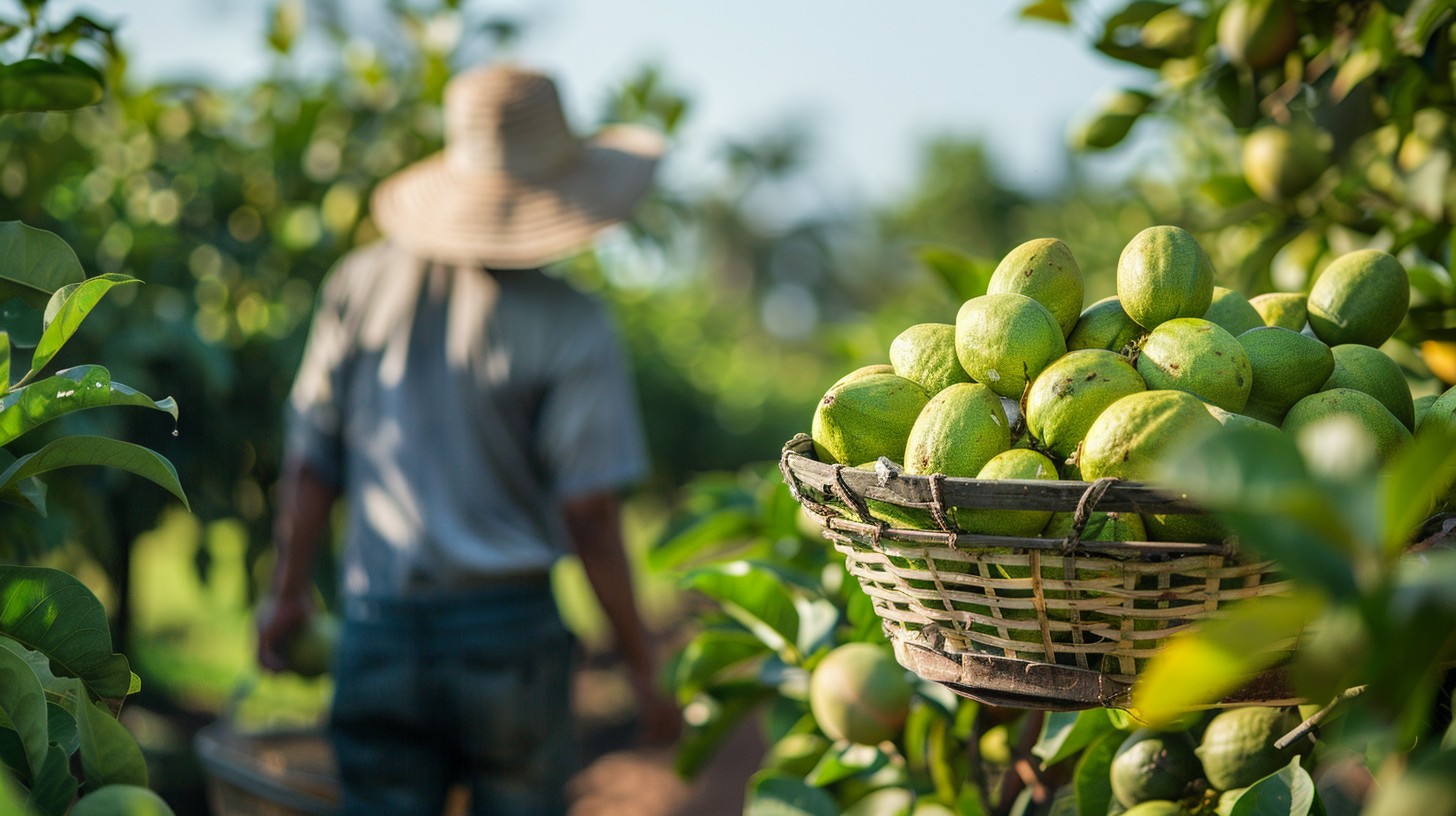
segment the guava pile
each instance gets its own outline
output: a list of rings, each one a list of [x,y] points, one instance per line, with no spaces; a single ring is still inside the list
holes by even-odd
[[[1211,259],[1192,234],[1176,226],[1154,226],[1141,231],[1124,247],[1116,269],[1116,295],[1085,305],[1083,275],[1068,245],[1051,237],[1027,241],[1001,259],[984,294],[963,302],[952,322],[908,326],[888,347],[889,362],[856,369],[832,385],[814,410],[811,433],[818,459],[869,469],[884,457],[911,474],[990,479],[1148,480],[1156,465],[1188,440],[1221,425],[1245,425],[1263,432],[1297,434],[1339,416],[1374,440],[1374,457],[1382,463],[1409,442],[1424,422],[1456,430],[1456,388],[1415,399],[1400,366],[1380,349],[1404,320],[1410,303],[1408,272],[1394,256],[1372,248],[1348,253],[1323,269],[1308,292],[1274,292],[1251,297],[1217,285]],[[1111,540],[1218,541],[1221,531],[1201,516],[1096,517],[1093,530]],[[1060,513],[958,509],[949,520],[962,532],[1016,536],[1063,535],[1069,520]],[[875,502],[869,510],[894,527],[934,527],[929,514]]]

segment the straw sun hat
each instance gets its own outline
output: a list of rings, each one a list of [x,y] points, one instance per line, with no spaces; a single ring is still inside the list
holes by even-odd
[[[608,126],[589,138],[577,138],[567,126],[554,82],[547,76],[513,67],[493,66],[464,72],[452,79],[445,91],[445,149],[441,152],[407,167],[380,183],[371,200],[372,215],[381,232],[396,244],[424,257],[504,269],[537,267],[585,249],[599,231],[626,218],[635,203],[646,192],[665,145],[662,137],[649,129],[625,125]]]

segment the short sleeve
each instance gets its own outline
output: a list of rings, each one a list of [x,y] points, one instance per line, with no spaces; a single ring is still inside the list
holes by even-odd
[[[343,463],[342,429],[343,425],[343,376],[350,346],[345,325],[338,281],[331,278],[324,288],[310,328],[302,360],[290,392],[285,414],[285,454],[311,465],[322,479],[336,486],[341,483]]]
[[[562,353],[562,363],[545,392],[537,424],[536,449],[558,498],[569,498],[600,491],[622,489],[636,483],[647,474],[648,462],[632,379],[621,342],[604,309],[596,308],[576,326],[570,344]]]

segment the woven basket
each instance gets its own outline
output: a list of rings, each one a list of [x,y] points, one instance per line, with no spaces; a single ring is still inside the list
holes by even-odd
[[[225,721],[202,727],[194,741],[194,747],[208,777],[208,797],[212,812],[220,816],[329,816],[337,811],[339,799],[338,782],[331,749],[322,731],[289,731],[254,735],[237,733]]]
[[[810,437],[800,434],[785,445],[780,466],[794,497],[820,525],[874,605],[899,661],[907,668],[962,695],[991,704],[1055,710],[1127,706],[1135,676],[1170,636],[1218,613],[1224,604],[1287,591],[1291,585],[1275,575],[1272,561],[1241,560],[1231,544],[1080,541],[1081,530],[1092,510],[1193,514],[1201,512],[1185,499],[1135,483],[967,479],[903,474],[892,469],[862,470],[817,461]],[[1066,539],[974,535],[957,530],[950,521],[952,508],[1047,510],[1076,513],[1073,533]],[[1284,705],[1298,702],[1280,669],[1260,675],[1224,703]],[[925,513],[940,529],[915,530],[892,527],[871,515],[869,500]]]

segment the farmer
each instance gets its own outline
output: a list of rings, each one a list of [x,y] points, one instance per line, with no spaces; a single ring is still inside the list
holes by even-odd
[[[569,704],[572,640],[557,614],[548,577],[554,560],[574,548],[609,622],[635,690],[645,738],[668,739],[677,725],[677,710],[656,688],[654,658],[637,611],[620,529],[618,492],[642,477],[647,467],[639,418],[621,346],[602,304],[540,268],[587,248],[597,233],[624,218],[647,189],[664,145],[661,136],[639,127],[615,126],[583,139],[569,131],[551,78],[515,68],[490,66],[454,77],[445,94],[446,149],[384,180],[371,199],[372,216],[385,239],[344,256],[326,282],[287,408],[288,430],[276,528],[277,568],[258,619],[259,661],[270,670],[287,669],[286,642],[314,614],[310,574],[336,497],[345,498],[346,528],[340,578],[343,630],[333,669],[336,685],[329,727],[341,774],[345,814],[439,814],[451,783],[467,783],[476,814],[545,814],[565,811],[565,787],[576,757]]]

